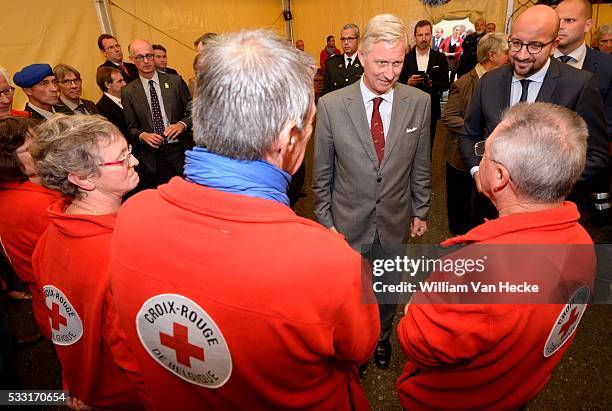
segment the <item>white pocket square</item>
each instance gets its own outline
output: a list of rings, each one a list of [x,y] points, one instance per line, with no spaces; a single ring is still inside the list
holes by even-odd
[[[415,127],[411,127],[413,128],[408,128],[406,131],[406,133],[409,133],[414,131],[418,129]]]

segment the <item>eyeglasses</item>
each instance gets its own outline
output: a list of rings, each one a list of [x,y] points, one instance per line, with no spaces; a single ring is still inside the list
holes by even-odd
[[[118,44],[114,45],[112,45],[107,47],[105,50],[105,51],[112,50],[116,50],[121,49],[121,46]]]
[[[355,36],[356,37],[342,37],[340,38],[341,42],[349,41],[353,41],[359,38]]]
[[[154,54],[148,54],[144,55],[140,55],[134,56],[134,59],[138,61],[138,62],[142,62],[146,59],[150,61],[153,60],[154,56]]]
[[[485,141],[480,141],[475,144],[474,149],[475,155],[479,157],[485,157],[497,164],[501,165],[505,167],[501,162],[495,160],[489,156],[485,156],[484,151],[485,153]]]
[[[3,96],[9,98],[13,96],[14,94],[15,88],[11,86],[9,88],[2,90],[0,90],[0,96]]]
[[[100,166],[105,166],[122,165],[126,166],[129,165],[129,161],[132,151],[132,146],[128,144],[128,149],[126,155],[123,157],[117,160],[98,164]]]
[[[512,39],[508,41],[509,50],[514,53],[518,53],[522,50],[523,46],[526,46],[528,53],[533,55],[541,52],[544,47],[552,43],[556,39],[553,39],[546,43],[535,42],[525,43],[519,40],[512,40]]]
[[[59,84],[61,84],[64,86],[72,85],[79,86],[82,84],[82,79],[80,78],[77,78],[73,79],[65,79],[61,81],[59,81]]]
[[[54,79],[55,80],[49,81],[51,80],[45,80],[41,81],[35,85],[43,86],[41,87],[47,88],[52,85],[55,87],[57,87],[58,83],[58,81]]]

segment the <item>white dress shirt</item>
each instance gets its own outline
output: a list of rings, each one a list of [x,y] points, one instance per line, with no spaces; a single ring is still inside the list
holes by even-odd
[[[151,111],[151,96],[150,91],[149,80],[153,80],[155,89],[157,93],[158,98],[164,126],[166,129],[170,124],[166,114],[163,100],[161,92],[161,88],[157,71],[156,71],[151,79],[147,79],[139,75],[139,77],[143,85],[149,106]]]
[[[416,55],[416,59],[418,70],[421,71],[426,72],[427,70],[429,58],[429,47],[426,51],[425,54],[421,54],[421,53],[418,48],[415,51]]]
[[[584,42],[583,44],[576,49],[572,52],[568,54],[571,58],[566,64],[570,65],[578,69],[582,69],[586,55],[587,48]],[[557,48],[554,53],[554,58],[558,58],[564,55],[561,51]]]
[[[379,111],[383,124],[384,137],[386,141],[388,131],[390,126],[392,110],[394,90],[393,86],[384,95],[378,95],[369,90],[365,84],[362,75],[360,82],[360,88],[366,112],[368,124],[371,128],[371,121],[373,110],[373,99],[377,97],[382,97],[383,99],[379,106]]]
[[[513,73],[511,88],[510,102],[510,106],[512,106],[519,102],[522,91],[522,86],[519,80],[526,79],[532,80],[529,84],[527,102],[531,103],[535,102],[550,64],[550,56],[545,65],[537,72],[528,77],[519,76],[515,73]]]
[[[107,92],[104,92],[105,95],[109,98],[116,104],[123,109],[122,103],[120,98],[116,97],[112,95]],[[148,84],[147,82],[147,86],[148,88]]]
[[[357,56],[357,53],[355,53],[351,56],[347,56],[345,53],[344,56],[345,67],[347,67],[349,66],[348,59],[349,57],[351,60],[350,64],[354,64],[355,60]]]

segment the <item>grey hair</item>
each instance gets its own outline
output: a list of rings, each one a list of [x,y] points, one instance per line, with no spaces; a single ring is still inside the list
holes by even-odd
[[[193,113],[194,142],[197,146],[206,148],[211,152],[228,157],[243,160],[254,160],[263,158],[273,147],[282,130],[290,121],[294,121],[298,129],[302,130],[306,124],[307,117],[314,103],[313,81],[315,70],[314,62],[309,55],[295,48],[285,40],[270,31],[258,29],[242,31],[218,36],[208,40],[200,54]]]
[[[402,20],[397,16],[389,14],[381,14],[374,17],[367,23],[363,37],[359,47],[361,52],[367,55],[374,44],[382,41],[394,45],[399,42],[407,46],[407,35],[406,28]]]
[[[519,194],[531,201],[538,203],[551,203],[560,201],[569,194],[585,168],[588,130],[586,123],[577,113],[564,107],[548,103],[537,102],[532,104],[520,103],[506,110],[500,123],[496,129],[496,137],[490,142],[489,151],[492,157],[507,168]]]
[[[0,75],[2,75],[5,79],[10,86],[11,84],[11,82],[9,73],[7,69],[2,66],[0,66]]]
[[[83,195],[79,188],[68,180],[69,173],[74,173],[83,178],[90,176],[99,176],[99,165],[103,160],[100,153],[99,146],[110,144],[122,136],[117,127],[99,115],[65,115],[57,114],[39,125],[34,131],[35,137],[30,144],[29,150],[35,162],[40,177],[44,186],[57,191],[72,198],[77,198]]]
[[[360,31],[359,26],[353,23],[347,23],[342,27],[341,31],[345,30],[354,29],[357,37],[360,37]]]
[[[612,24],[604,24],[606,25],[601,26],[597,29],[595,35],[598,42],[600,40],[602,35],[605,34],[612,34]]]
[[[57,64],[53,69],[53,72],[57,80],[60,81],[64,78],[66,74],[72,72],[77,78],[81,78],[80,72],[75,68],[67,64],[59,63],[61,64]]]
[[[489,33],[484,35],[478,43],[477,48],[477,60],[479,63],[483,63],[489,60],[489,51],[492,51],[496,54],[508,50],[508,46],[507,37],[504,33],[494,32],[496,33]]]

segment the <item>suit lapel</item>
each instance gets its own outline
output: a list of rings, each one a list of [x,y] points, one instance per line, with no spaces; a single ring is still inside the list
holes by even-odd
[[[350,119],[356,131],[364,149],[370,159],[377,168],[378,166],[378,158],[375,150],[367,120],[367,116],[359,84],[359,81],[350,86],[351,92],[348,96],[344,98],[344,103]]]
[[[418,67],[416,59],[416,53],[414,49],[408,54],[407,60],[408,68],[408,72],[410,73],[414,73],[418,71]]]
[[[594,54],[592,49],[588,47],[587,48],[586,55],[583,63],[583,67],[582,68],[592,73],[596,73],[597,69],[597,61],[594,57]]]
[[[550,58],[550,65],[544,79],[536,100],[538,102],[550,102],[553,94],[558,84],[559,80],[559,69],[558,65],[563,63],[558,62],[555,58]]]
[[[146,123],[146,130],[154,130],[153,125],[152,115],[152,111],[144,89],[144,86],[139,78],[138,81],[133,81],[135,102],[142,102],[142,113],[146,113],[148,114],[143,116]]]
[[[161,93],[161,97],[163,100],[164,105],[164,109],[167,118],[170,124],[174,123],[170,114],[173,112],[173,106],[172,108],[173,101],[170,88],[171,86],[168,76],[160,72],[158,75],[160,85]]]
[[[501,113],[508,107],[510,106],[510,97],[512,82],[513,66],[507,65],[502,68],[498,70],[504,70],[502,76],[503,74],[503,80],[501,84],[505,85],[500,99],[498,101],[499,103],[498,108],[498,112]]]

